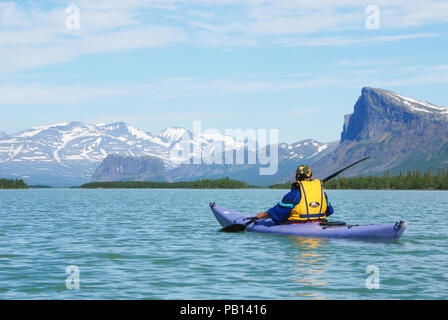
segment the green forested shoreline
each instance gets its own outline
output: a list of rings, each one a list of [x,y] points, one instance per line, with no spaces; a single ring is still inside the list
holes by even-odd
[[[392,176],[389,171],[385,172],[382,176],[361,176],[348,178],[344,177],[336,178],[328,181],[324,184],[326,189],[364,189],[377,190],[382,189],[405,190],[448,190],[448,169],[440,169],[434,174],[428,169],[422,172],[417,168],[415,171],[407,170],[406,174],[400,171],[398,175]],[[236,189],[261,188],[258,186],[250,186],[246,182],[232,179],[227,177],[220,179],[206,179],[191,181],[167,182],[136,181],[95,182],[84,184],[79,188],[88,189],[92,189],[133,188],[137,189],[160,188],[212,189]],[[26,189],[31,188],[21,179],[10,179],[0,178],[0,189]],[[280,184],[275,184],[268,187],[272,189],[290,189],[291,182]]]
[[[19,179],[9,179],[1,178],[0,181],[0,189],[28,189],[28,186],[23,180]]]
[[[433,173],[428,169],[423,172],[417,169],[415,171],[407,170],[406,174],[400,171],[399,175],[392,176],[389,171],[385,172],[383,176],[362,176],[349,178],[345,177],[336,178],[328,181],[324,184],[326,189],[369,189],[374,190],[383,189],[406,190],[448,190],[448,170],[444,169],[440,169],[435,173]],[[291,183],[271,185],[270,188],[279,189],[288,189],[291,187]]]
[[[177,188],[200,189],[243,189],[248,187],[247,183],[243,181],[233,180],[227,177],[220,179],[208,179],[191,181],[169,182],[134,181],[126,181],[104,182],[95,182],[84,184],[79,188],[88,189],[95,189],[102,188],[106,189],[117,188],[133,188],[137,189],[142,188],[142,189],[153,188]]]

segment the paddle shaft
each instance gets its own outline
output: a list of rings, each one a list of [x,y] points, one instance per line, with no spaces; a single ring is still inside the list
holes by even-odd
[[[368,159],[370,157],[366,157],[362,159],[336,172],[322,180],[322,183],[324,183],[329,180],[335,177],[344,171],[350,168],[359,163]]]

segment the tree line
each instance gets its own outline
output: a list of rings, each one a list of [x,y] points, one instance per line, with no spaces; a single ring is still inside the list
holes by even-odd
[[[139,181],[124,181],[102,182],[95,182],[84,184],[79,188],[90,189],[112,189],[125,188],[140,189],[163,188],[175,188],[198,189],[243,189],[248,187],[246,182],[237,180],[229,179],[229,176],[221,179],[207,179],[191,181],[167,182]]]
[[[325,183],[325,188],[328,189],[383,189],[406,190],[448,190],[448,169],[439,169],[433,174],[430,169],[422,171],[419,169],[413,170],[407,170],[405,175],[401,170],[398,175],[392,175],[388,169],[382,176],[374,176],[342,177],[330,180]],[[271,185],[270,188],[285,189],[290,189],[291,183]]]
[[[0,189],[27,189],[28,187],[28,185],[21,179],[9,179],[1,178],[0,181]]]

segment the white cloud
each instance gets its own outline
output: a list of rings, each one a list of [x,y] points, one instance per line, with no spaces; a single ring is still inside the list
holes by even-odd
[[[384,8],[381,10],[382,18],[381,16],[382,24],[387,28],[400,28],[421,26],[427,24],[434,24],[447,22],[448,2],[444,1],[404,1],[390,5],[384,4]]]
[[[26,15],[25,13],[18,10],[17,5],[15,2],[3,2],[5,3],[0,3],[0,25],[2,28],[9,27],[16,27],[23,26],[23,25],[26,20]]]
[[[439,37],[443,34],[435,33],[416,33],[414,34],[388,35],[368,37],[351,37],[353,38],[345,37],[322,37],[302,39],[288,39],[278,40],[277,43],[289,46],[336,46],[356,44],[376,44],[380,42],[393,42],[403,40],[422,38],[426,38]]]
[[[438,72],[436,73],[431,73],[420,75],[415,75],[408,77],[404,77],[396,79],[386,79],[376,83],[381,83],[381,86],[386,87],[399,86],[420,85],[443,84],[448,84],[448,72]]]
[[[231,45],[232,41],[241,41],[241,43],[249,43],[248,39],[252,39],[251,44],[272,44],[271,36],[279,37],[286,36],[294,37],[312,34],[312,39],[318,37],[316,41],[303,41],[308,45],[331,45],[362,44],[366,41],[346,36],[341,42],[332,41],[336,37],[323,37],[322,33],[329,34],[344,31],[364,31],[366,15],[365,10],[366,6],[372,4],[371,1],[342,0],[294,1],[285,0],[281,1],[257,1],[256,4],[248,2],[243,2],[242,9],[237,13],[233,12],[222,18],[222,15],[217,15],[213,21],[196,20],[190,21],[190,24],[204,31],[203,38],[208,44],[219,45]],[[389,35],[408,26],[420,26],[426,24],[434,24],[447,22],[448,3],[435,0],[423,3],[419,1],[379,0],[374,3],[380,8],[381,25],[380,30],[384,30],[389,36],[371,37],[372,41],[398,41],[414,38],[400,35]],[[291,39],[286,37],[285,42]]]
[[[63,105],[120,98],[127,99],[137,96],[142,100],[159,100],[174,99],[197,96],[220,95],[274,91],[296,90],[296,89],[337,84],[341,84],[341,79],[330,77],[303,79],[288,78],[277,80],[265,80],[261,78],[248,77],[244,75],[240,77],[210,79],[204,78],[184,78],[162,79],[158,81],[146,83],[123,83],[110,86],[54,86],[34,84],[24,85],[8,85],[0,86],[0,91],[4,93],[0,97],[0,105],[6,106],[19,105]]]
[[[0,86],[0,105],[4,106],[25,105],[65,105],[78,103],[107,101],[120,99],[125,102],[138,96],[140,101],[155,101],[187,98],[192,97],[216,96],[234,94],[248,94],[270,92],[292,91],[309,88],[327,88],[331,86],[357,88],[367,85],[383,87],[402,85],[422,84],[427,85],[448,83],[448,65],[415,66],[412,70],[405,66],[373,65],[360,69],[355,64],[352,69],[346,69],[345,74],[350,76],[342,77],[336,72],[313,77],[308,74],[300,74],[296,76],[287,75],[283,78],[275,80],[266,78],[263,74],[254,75],[242,74],[219,78],[172,78],[144,83],[123,83],[106,86],[54,86],[34,84]],[[394,74],[393,79],[387,74]]]
[[[137,5],[135,1],[80,1],[80,10],[81,30],[67,30],[65,26],[65,20],[68,16],[65,12],[65,7],[58,7],[46,11],[37,7],[20,7],[15,2],[0,4],[0,22],[2,26],[0,33],[0,72],[9,72],[70,61],[81,55],[150,47],[165,46],[177,42],[182,42],[186,40],[183,30],[177,27],[145,23],[136,19],[133,10]]]
[[[168,27],[145,26],[145,27],[108,32],[100,34],[75,35],[72,37],[61,38],[56,43],[52,38],[51,31],[46,34],[43,30],[37,31],[25,32],[23,36],[20,33],[0,34],[0,44],[10,38],[18,37],[17,46],[4,46],[0,52],[0,72],[8,72],[49,65],[70,61],[81,55],[101,53],[142,48],[165,46],[177,42],[184,42],[186,38],[179,29]],[[40,35],[42,42],[38,46],[37,44]]]
[[[388,42],[439,36],[434,33],[405,33],[400,31],[404,27],[447,22],[448,3],[434,0],[424,3],[420,1],[378,0],[374,3],[381,9],[381,30],[386,30],[387,35],[378,35],[365,38],[353,36],[331,36],[334,32],[364,30],[365,8],[372,1],[342,0],[319,0],[315,1],[293,0],[266,1],[262,0],[162,0],[141,1],[137,0],[82,0],[76,2],[80,9],[81,29],[77,31],[65,29],[65,8],[68,3],[64,0],[55,0],[45,7],[33,2],[0,2],[0,72],[9,72],[70,61],[81,55],[168,45],[181,42],[196,46],[230,47],[268,45],[324,46],[367,45],[371,43]],[[390,35],[398,30],[398,34]]]
[[[354,61],[348,60],[343,62],[343,76],[339,71],[337,62],[330,64],[337,68],[329,71],[325,74],[311,74],[305,73],[289,74],[273,79],[272,75],[259,73],[253,74],[249,73],[235,74],[212,78],[208,77],[188,77],[168,78],[142,83],[117,83],[105,85],[56,85],[33,83],[24,85],[20,84],[0,85],[0,109],[13,108],[33,108],[41,106],[49,107],[56,106],[61,108],[74,105],[79,107],[91,105],[106,106],[110,103],[120,103],[124,105],[135,102],[137,97],[138,104],[157,106],[167,102],[171,103],[179,99],[183,104],[190,99],[194,100],[213,97],[218,104],[221,97],[244,94],[259,95],[270,93],[282,94],[287,91],[296,94],[306,92],[309,88],[316,89],[320,88],[324,91],[330,88],[358,89],[364,86],[388,88],[392,89],[401,86],[417,85],[431,88],[434,85],[448,85],[448,65],[444,64],[436,65],[418,65],[410,67],[406,65],[384,64],[364,60]],[[156,112],[164,122],[168,118],[164,112]],[[195,112],[194,109],[187,112]]]
[[[97,99],[109,98],[122,95],[128,93],[115,87],[111,88],[97,87],[67,86],[45,86],[30,84],[32,85],[6,85],[0,86],[0,92],[2,92],[0,99],[0,105],[6,105],[10,106],[15,105],[29,105],[33,104],[48,105],[64,105],[89,101],[93,101]]]

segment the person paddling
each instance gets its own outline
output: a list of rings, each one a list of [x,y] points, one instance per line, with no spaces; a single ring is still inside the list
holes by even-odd
[[[275,224],[294,223],[301,223],[313,221],[325,221],[327,217],[335,212],[329,201],[327,195],[324,191],[322,181],[314,178],[310,167],[306,165],[300,165],[297,169],[294,182],[291,187],[291,191],[284,196],[282,200],[266,212],[260,212],[255,218],[262,219],[271,218]]]

